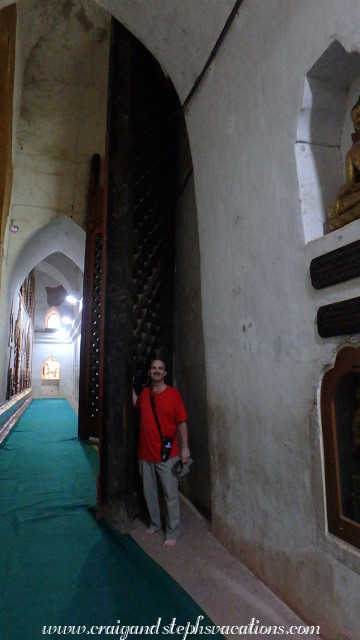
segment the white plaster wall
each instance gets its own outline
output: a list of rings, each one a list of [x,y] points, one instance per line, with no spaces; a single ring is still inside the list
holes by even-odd
[[[20,59],[16,72],[18,83],[16,94],[20,109],[15,129],[14,178],[11,207],[11,217],[19,221],[22,236],[29,225],[33,229],[33,211],[35,207],[37,220],[43,223],[61,213],[65,213],[82,226],[85,212],[90,163],[93,153],[104,154],[107,93],[107,80],[110,18],[98,5],[90,0],[74,0],[70,3],[60,3],[56,0],[22,0],[18,5],[18,40],[17,55]]]
[[[342,164],[340,142],[345,116],[345,107],[347,96],[347,89],[324,82],[316,78],[306,79],[304,83],[304,97],[299,120],[295,150],[299,180],[299,186],[304,233],[304,237],[306,242],[322,236],[330,230],[327,215],[327,211],[335,199],[339,183],[343,178],[340,168]],[[341,83],[341,70],[338,76]]]
[[[157,59],[171,78],[173,83],[176,88],[181,101],[186,98],[207,60],[235,4],[235,0],[150,0],[121,0],[98,0],[96,1],[115,17],[139,39]]]
[[[359,551],[326,534],[321,436],[316,395],[323,371],[333,360],[343,339],[320,340],[315,325],[317,308],[325,303],[359,294],[359,280],[316,293],[309,283],[309,265],[312,257],[360,236],[360,222],[356,222],[340,232],[335,232],[305,247],[294,148],[306,74],[335,36],[346,47],[360,50],[360,19],[357,2],[260,0],[244,3],[232,29],[188,109],[187,120],[194,165],[200,239],[203,307],[210,425],[214,532],[280,595],[309,621],[320,624],[325,637],[358,638]]]
[[[59,386],[59,393],[58,397],[69,397],[73,396],[73,359],[74,347],[71,342],[55,342],[49,343],[41,340],[41,336],[38,332],[35,337],[33,353],[32,376],[32,382],[33,394],[35,398],[42,396],[41,385],[42,367],[44,362],[51,356],[55,357],[59,361],[61,370]]]

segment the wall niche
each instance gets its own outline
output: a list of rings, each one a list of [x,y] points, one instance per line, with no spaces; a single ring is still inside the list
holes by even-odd
[[[307,74],[305,81],[302,108],[299,116],[295,149],[299,186],[299,191],[305,241],[306,243],[330,232],[327,214],[328,209],[333,203],[339,189],[344,182],[344,165],[346,154],[351,146],[351,134],[354,130],[349,113],[360,95],[360,55],[357,51],[348,53],[338,41],[334,41],[319,58]]]
[[[333,367],[326,372],[323,378],[321,390],[321,412],[324,452],[327,516],[329,532],[355,546],[360,548],[360,348],[350,347],[345,347],[338,353]]]

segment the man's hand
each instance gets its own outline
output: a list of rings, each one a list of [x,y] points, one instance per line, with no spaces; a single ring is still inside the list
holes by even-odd
[[[182,446],[181,449],[180,455],[181,459],[184,464],[187,463],[190,456],[190,452],[188,447],[186,446]]]
[[[178,428],[180,436],[180,456],[182,460],[183,464],[187,462],[190,456],[190,454],[188,446],[188,434],[187,423],[185,422],[181,422],[183,423],[178,424]]]
[[[133,405],[135,407],[138,397],[138,396],[135,391],[133,387],[132,391],[132,395]]]

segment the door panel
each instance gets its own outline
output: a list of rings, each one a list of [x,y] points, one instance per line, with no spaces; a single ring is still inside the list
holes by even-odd
[[[153,57],[127,30],[114,20],[112,27],[109,85],[107,183],[106,257],[103,424],[101,439],[100,493],[105,515],[125,531],[136,510],[136,442],[131,390],[133,375],[137,383],[145,384],[151,358],[159,357],[166,359],[171,377],[172,345],[172,307],[174,260],[175,163],[174,158],[176,146],[172,115],[177,103],[172,86]]]

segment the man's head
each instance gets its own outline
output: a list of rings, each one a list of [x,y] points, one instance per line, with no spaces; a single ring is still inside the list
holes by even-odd
[[[166,371],[165,363],[161,360],[160,359],[156,359],[151,362],[149,373],[150,378],[152,382],[163,382],[167,372]]]

